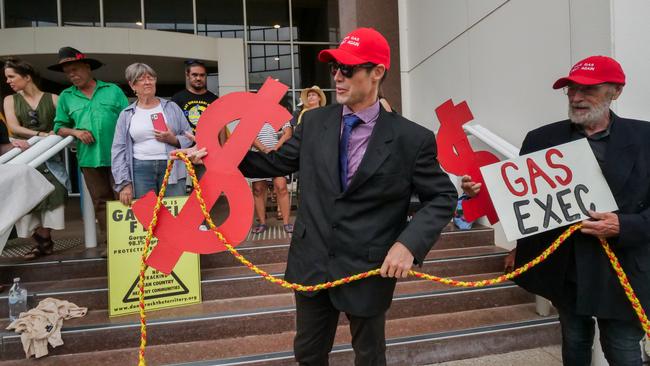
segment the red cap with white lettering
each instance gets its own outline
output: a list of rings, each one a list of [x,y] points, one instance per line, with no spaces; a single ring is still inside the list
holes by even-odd
[[[351,32],[343,38],[337,49],[329,49],[323,50],[319,53],[318,58],[321,62],[328,62],[334,60],[342,64],[349,65],[357,65],[366,63],[383,64],[387,71],[390,67],[390,48],[386,39],[377,31],[371,28],[360,28]]]
[[[568,76],[558,79],[553,85],[553,89],[559,89],[565,87],[571,82],[582,85],[595,85],[605,83],[611,83],[625,85],[625,75],[620,64],[612,58],[605,56],[591,56],[575,64],[572,68]]]

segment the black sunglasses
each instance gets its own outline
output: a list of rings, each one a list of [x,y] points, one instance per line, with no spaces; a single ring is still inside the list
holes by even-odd
[[[28,113],[29,118],[30,116],[29,126],[33,128],[33,127],[37,127],[40,123],[38,116],[38,114],[36,110],[29,110]]]
[[[371,69],[378,65],[371,63],[367,63],[355,65],[350,65],[342,64],[335,62],[330,62],[329,64],[331,76],[335,76],[339,69],[343,76],[350,79],[359,68]]]
[[[200,65],[205,67],[205,65],[203,61],[195,59],[189,59],[185,61],[184,62],[186,66]]]

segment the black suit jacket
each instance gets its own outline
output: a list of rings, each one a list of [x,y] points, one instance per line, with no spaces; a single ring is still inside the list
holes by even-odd
[[[650,310],[650,210],[648,206],[650,202],[650,122],[620,118],[611,112],[612,121],[603,168],[603,172],[619,208],[620,236],[608,240],[646,311]],[[518,279],[517,283],[530,291],[551,299],[556,306],[570,308],[580,314],[613,319],[632,319],[636,317],[601,246],[595,237],[577,232],[554,254],[545,262]],[[520,154],[525,154],[568,142],[576,138],[571,136],[572,128],[570,121],[566,120],[545,126],[530,132],[525,138]],[[519,240],[517,244],[516,264],[521,265],[541,253],[566,227]]]
[[[285,278],[290,281],[310,285],[337,279],[379,267],[393,244],[398,240],[408,247],[417,262],[421,263],[451,217],[457,198],[456,190],[438,164],[434,133],[398,115],[381,110],[362,161],[345,192],[341,192],[339,173],[339,147],[342,105],[332,105],[307,112],[291,138],[275,154],[249,153],[239,168],[248,177],[282,176],[300,170],[301,199],[291,242]],[[373,277],[329,290],[330,297],[337,309],[358,316],[373,316],[386,310],[390,305],[396,280]],[[417,194],[423,205],[410,222],[406,221],[410,199],[413,193]]]

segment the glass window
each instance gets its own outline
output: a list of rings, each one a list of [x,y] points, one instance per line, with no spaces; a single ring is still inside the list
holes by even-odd
[[[338,0],[292,0],[292,13],[295,36],[294,40],[305,41],[339,42],[339,25]]]
[[[104,18],[106,27],[133,28],[142,28],[141,9],[141,5],[140,0],[111,0],[103,2],[104,10]]]
[[[199,35],[209,36],[223,38],[244,38],[243,32],[244,28],[243,23],[243,7],[242,0],[196,0],[197,29]]]
[[[332,78],[329,72],[328,64],[318,61],[318,54],[321,50],[335,46],[317,45],[296,45],[297,52],[294,56],[296,72],[296,88],[300,89],[316,85],[323,89],[332,88]]]
[[[259,89],[268,76],[276,79],[290,87],[292,86],[291,76],[290,47],[286,45],[267,45],[251,44],[248,46],[249,54],[249,88],[253,90]]]
[[[57,26],[57,0],[5,0],[5,23],[7,28],[24,27],[34,27]]]
[[[246,0],[248,30],[250,41],[289,41],[291,37],[291,31],[289,28],[289,7],[288,0]]]
[[[192,0],[144,0],[146,29],[151,29],[189,33],[194,34],[193,19],[193,7]]]
[[[61,0],[62,22],[64,26],[100,26],[100,15],[99,0]]]

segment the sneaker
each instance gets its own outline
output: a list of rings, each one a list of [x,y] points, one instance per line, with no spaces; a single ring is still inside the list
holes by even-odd
[[[293,233],[294,227],[294,225],[292,224],[285,224],[284,226],[283,224],[284,231],[289,234]]]

